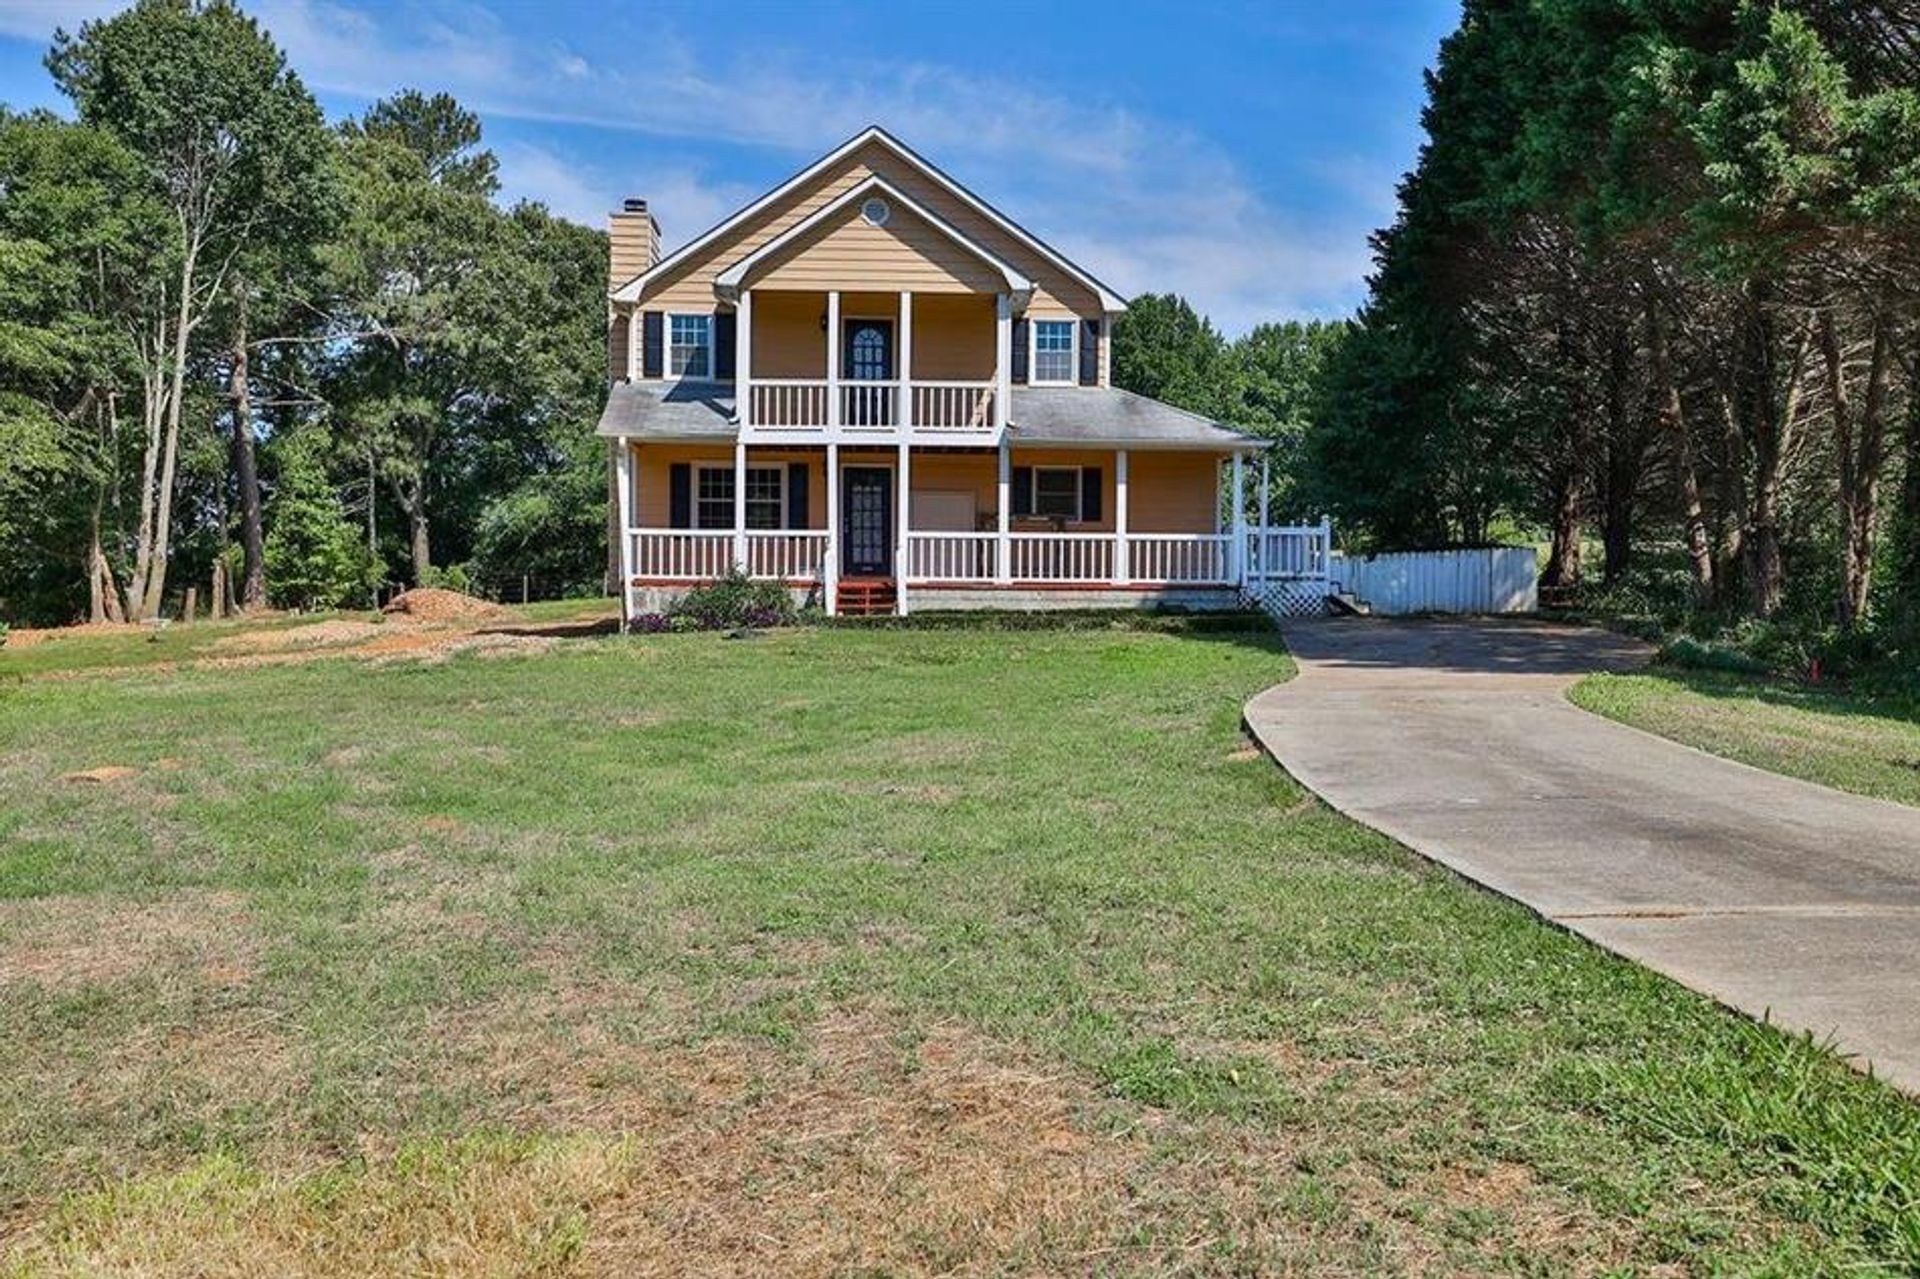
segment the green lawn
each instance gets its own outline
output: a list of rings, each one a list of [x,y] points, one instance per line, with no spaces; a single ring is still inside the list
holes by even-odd
[[[1574,687],[1571,696],[1578,705],[1603,715],[1728,758],[1847,791],[1920,806],[1920,719],[1909,709],[1824,687],[1790,684],[1760,677],[1672,668],[1648,674],[1591,676]]]
[[[1894,1273],[1920,1265],[1920,1110],[1809,1046],[1755,1026],[1458,881],[1316,803],[1239,737],[1242,700],[1292,671],[1273,636],[827,630],[734,640],[702,635],[562,640],[540,651],[382,664],[343,659],[244,670],[162,669],[62,680],[0,681],[0,1248],[19,1271],[279,1273],[1487,1273]],[[117,765],[138,771],[109,784],[61,781],[71,771]]]

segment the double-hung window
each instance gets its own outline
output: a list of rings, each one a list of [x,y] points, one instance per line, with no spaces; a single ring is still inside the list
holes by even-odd
[[[721,530],[734,528],[734,472],[731,466],[714,465],[697,467],[694,520],[696,529]],[[747,467],[746,474],[746,527],[750,529],[780,529],[785,527],[785,468],[778,466]]]
[[[1033,356],[1031,380],[1035,383],[1070,384],[1074,382],[1077,369],[1076,337],[1078,325],[1074,320],[1036,320],[1033,326]]]
[[[705,379],[712,376],[712,315],[679,315],[669,316],[670,336],[668,359],[668,374],[674,377]]]
[[[1034,467],[1033,472],[1032,513],[1037,516],[1079,521],[1082,515],[1081,496],[1081,469],[1077,467]]]

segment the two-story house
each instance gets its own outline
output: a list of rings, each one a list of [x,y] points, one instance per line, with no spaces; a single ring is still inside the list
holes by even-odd
[[[831,613],[869,613],[930,609],[1235,605],[1249,547],[1223,493],[1241,493],[1242,456],[1258,443],[1207,419],[1111,386],[1111,326],[1126,304],[1110,287],[971,193],[883,130],[872,127],[663,258],[658,225],[640,199],[611,216],[611,394],[598,431],[613,441],[625,615],[660,607],[677,592],[738,567],[816,596]]]

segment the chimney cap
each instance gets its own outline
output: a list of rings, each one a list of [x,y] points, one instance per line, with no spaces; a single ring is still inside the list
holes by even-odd
[[[644,198],[628,197],[623,200],[623,211],[630,213],[642,213],[647,212],[648,206],[647,202]]]

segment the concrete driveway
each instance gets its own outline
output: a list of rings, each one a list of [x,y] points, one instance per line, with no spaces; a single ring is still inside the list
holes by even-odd
[[[1640,645],[1603,632],[1519,621],[1396,622],[1348,619],[1288,624],[1285,633],[1302,673],[1250,701],[1246,719],[1257,737],[1288,770],[1339,810],[1619,953],[1753,1015],[1825,1038],[1906,1090],[1920,1093],[1920,809],[1856,797],[1719,759],[1589,714],[1565,700],[1565,689],[1587,671],[1632,668],[1647,657]]]

